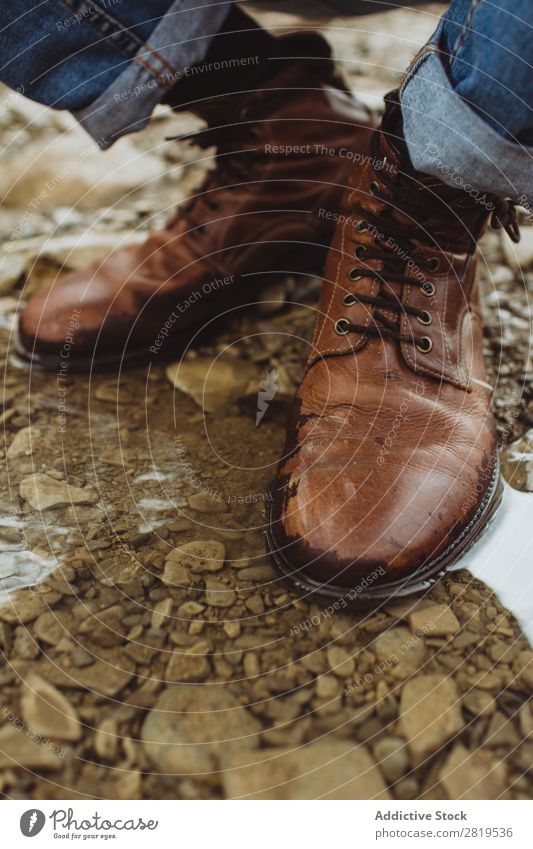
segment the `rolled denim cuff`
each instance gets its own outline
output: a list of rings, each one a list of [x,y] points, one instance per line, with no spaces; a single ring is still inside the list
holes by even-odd
[[[177,83],[189,67],[202,61],[206,56],[211,40],[220,28],[231,7],[229,0],[194,8],[193,1],[184,8],[184,0],[175,0],[141,49],[132,58],[110,87],[88,106],[73,113],[75,117],[102,149],[106,149],[122,135],[142,130],[149,121],[152,111],[170,88]]]
[[[401,88],[400,95],[404,136],[412,163],[417,170],[437,177],[450,186],[457,186],[469,192],[489,192],[501,198],[509,198],[531,209],[533,202],[533,148],[509,141],[501,136],[478,115],[453,88],[435,43],[415,62]]]

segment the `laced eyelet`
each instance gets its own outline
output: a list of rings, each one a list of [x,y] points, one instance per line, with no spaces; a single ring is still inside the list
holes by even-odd
[[[359,220],[356,225],[356,229],[360,232],[364,232],[368,230],[369,229],[369,225],[367,221],[363,220]]]
[[[430,257],[425,264],[428,271],[434,272],[438,270],[439,266],[439,261],[438,257]]]
[[[360,273],[356,273],[357,269],[356,268],[352,268],[347,275],[350,281],[354,282],[359,280],[364,276]]]
[[[376,196],[378,192],[380,187],[378,182],[374,180],[370,182],[370,191],[373,196]]]
[[[364,245],[358,245],[354,250],[354,257],[360,259],[364,258],[365,251],[366,249]]]
[[[420,288],[422,294],[428,297],[432,297],[436,292],[436,288],[434,284],[430,281],[426,280]]]
[[[335,333],[340,336],[344,336],[348,334],[349,330],[349,325],[350,323],[348,319],[344,317],[342,317],[335,322],[334,329]]]
[[[356,299],[353,294],[349,293],[344,296],[344,297],[342,302],[344,306],[350,307],[354,305],[356,303]]]
[[[430,325],[432,322],[432,317],[430,313],[426,310],[422,310],[420,314],[416,316],[417,320],[423,325]]]
[[[433,345],[432,340],[426,336],[422,336],[416,344],[416,347],[421,353],[425,354],[429,353],[432,349]]]

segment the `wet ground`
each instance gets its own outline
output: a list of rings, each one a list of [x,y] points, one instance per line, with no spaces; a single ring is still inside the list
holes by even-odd
[[[265,494],[282,446],[286,408],[301,371],[314,320],[315,280],[277,281],[254,310],[237,312],[222,334],[187,351],[178,368],[164,362],[114,375],[48,375],[19,367],[9,352],[14,317],[21,299],[62,272],[162,224],[204,171],[205,155],[162,140],[178,131],[176,118],[161,110],[146,132],[123,141],[107,155],[97,154],[68,117],[48,112],[4,91],[0,109],[0,130],[5,149],[0,165],[2,254],[0,264],[0,338],[3,372],[0,514],[0,790],[10,798],[226,798],[246,796],[292,798],[531,798],[533,653],[523,630],[528,624],[527,556],[518,578],[511,568],[526,552],[532,515],[530,497],[522,493],[471,567],[455,571],[422,598],[358,616],[337,612],[289,590],[278,578],[263,550]],[[533,259],[532,236],[526,220],[525,237],[516,254],[500,234],[491,232],[483,241],[481,266],[486,322],[486,354],[507,478],[520,489],[532,489],[533,391],[529,361]],[[434,26],[435,7],[334,23],[329,36],[354,87],[375,105]],[[258,392],[268,390],[274,369],[278,389],[258,420]],[[267,14],[270,25],[294,20]],[[495,587],[521,620],[500,603]]]

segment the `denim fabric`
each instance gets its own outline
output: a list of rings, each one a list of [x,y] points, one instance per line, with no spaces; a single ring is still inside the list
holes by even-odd
[[[401,100],[405,139],[413,165],[422,172],[434,175],[451,185],[467,184],[470,189],[512,198],[530,207],[533,203],[533,105],[530,67],[533,63],[533,3],[529,0],[454,0],[442,18],[434,35],[411,68],[401,88]]]
[[[122,134],[140,130],[148,121],[154,107],[177,80],[185,68],[202,60],[213,37],[220,28],[231,6],[228,0],[74,0],[12,0],[3,11],[0,33],[0,80],[29,97],[47,105],[71,110],[103,149]]]

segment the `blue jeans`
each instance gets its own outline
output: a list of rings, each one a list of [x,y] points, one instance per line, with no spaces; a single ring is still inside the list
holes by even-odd
[[[211,40],[220,28],[231,6],[227,0],[46,0],[12,0],[3,11],[3,26],[0,32],[0,79],[29,97],[47,105],[71,110],[103,149],[125,133],[140,130],[147,122],[154,107],[190,66],[204,59]],[[533,87],[530,81],[533,58],[533,0],[452,0],[431,40],[415,60],[402,85],[401,98],[405,140],[414,166],[453,185],[460,180],[478,190],[516,199],[533,207]],[[322,5],[347,13],[348,0],[322,0]],[[354,1],[354,13],[360,12],[360,4]]]

